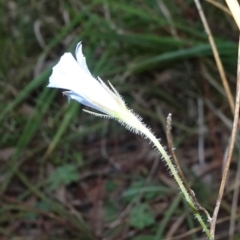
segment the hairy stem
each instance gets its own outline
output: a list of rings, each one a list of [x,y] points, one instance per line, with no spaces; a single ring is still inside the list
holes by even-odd
[[[199,210],[196,205],[195,207],[194,201],[189,194],[182,180],[179,175],[177,170],[172,161],[170,157],[164,148],[155,136],[145,124],[141,122],[141,120],[136,117],[132,112],[129,112],[129,116],[128,117],[124,119],[128,119],[127,124],[129,125],[148,138],[158,150],[161,155],[163,159],[166,163],[171,173],[178,185],[186,200],[194,214],[197,220],[198,220],[204,231],[210,240],[214,240],[213,239],[207,226],[203,220],[199,212]]]

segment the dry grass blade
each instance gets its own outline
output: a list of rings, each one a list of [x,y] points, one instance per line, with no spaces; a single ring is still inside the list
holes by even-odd
[[[240,99],[240,66],[239,62],[240,56],[240,40],[239,38],[239,42],[238,61],[237,80],[237,85],[236,102],[234,115],[234,119],[232,131],[229,148],[228,152],[227,159],[224,169],[221,183],[217,200],[212,219],[211,223],[211,227],[210,232],[211,230],[211,235],[214,236],[215,232],[216,222],[220,206],[224,191],[226,181],[228,172],[234,147],[237,132],[238,126],[239,115]]]
[[[238,52],[238,57],[237,78],[237,83],[236,98],[236,102],[234,114],[234,119],[232,131],[229,148],[228,152],[227,159],[224,169],[221,183],[217,200],[213,215],[213,218],[211,223],[211,227],[210,232],[211,230],[211,235],[214,236],[215,232],[216,222],[221,202],[223,195],[226,182],[227,175],[228,173],[232,155],[234,147],[236,136],[238,128],[239,113],[240,101],[240,37],[239,35]],[[239,28],[240,30],[240,9],[239,5],[237,1],[225,1],[227,2],[230,9]]]
[[[210,3],[223,11],[230,15],[232,15],[231,12],[232,11],[228,11],[230,10],[222,4],[214,0],[204,0]]]
[[[226,2],[230,10],[237,25],[240,31],[240,8],[239,4],[237,0],[226,0]]]
[[[229,86],[224,69],[220,58],[219,55],[215,42],[210,29],[207,21],[203,11],[200,3],[199,0],[194,0],[199,13],[201,19],[205,30],[208,36],[209,40],[217,66],[222,82],[224,88],[226,93],[227,97],[232,113],[234,113],[234,102],[233,97],[230,90]]]

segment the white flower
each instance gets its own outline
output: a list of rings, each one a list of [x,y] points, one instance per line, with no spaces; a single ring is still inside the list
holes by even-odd
[[[85,110],[90,113],[99,116],[114,118],[126,125],[129,129],[133,129],[138,133],[137,127],[140,122],[140,118],[127,108],[125,102],[113,86],[109,82],[110,88],[98,77],[97,79],[92,76],[86,64],[85,58],[82,52],[82,46],[80,42],[76,48],[75,54],[76,60],[71,53],[65,53],[61,58],[57,65],[53,67],[53,71],[50,77],[48,87],[55,88],[65,89],[70,90],[63,92],[69,99],[73,99],[79,102],[84,105],[97,110],[105,114],[103,114],[92,112]]]
[[[182,180],[182,176],[180,177],[175,167],[166,151],[155,136],[145,124],[141,122],[141,118],[128,109],[122,98],[109,82],[110,88],[99,78],[94,78],[91,74],[86,64],[85,58],[82,53],[82,46],[80,42],[77,46],[75,51],[76,59],[69,53],[65,53],[61,58],[58,64],[53,68],[53,72],[50,78],[48,87],[65,89],[70,90],[63,93],[70,99],[74,99],[84,105],[102,112],[104,114],[86,111],[97,116],[109,117],[115,119],[124,125],[129,129],[141,134],[149,139],[161,154],[169,169],[179,186],[186,199],[198,220],[204,228],[204,230],[210,234],[200,215],[193,199],[189,194],[189,192],[185,185],[185,181]]]

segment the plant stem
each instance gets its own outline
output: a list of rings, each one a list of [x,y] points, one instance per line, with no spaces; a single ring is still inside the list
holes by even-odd
[[[128,119],[127,123],[135,129],[141,133],[149,139],[158,150],[162,157],[165,161],[170,171],[177,183],[186,200],[194,214],[197,219],[202,227],[207,236],[210,240],[214,240],[214,239],[211,235],[209,230],[202,218],[199,212],[199,209],[195,206],[194,201],[189,194],[188,191],[183,183],[183,182],[178,173],[168,154],[164,148],[160,143],[153,133],[151,131],[145,124],[141,122],[141,120],[136,117],[132,112],[128,112],[130,113],[128,117],[124,119]]]

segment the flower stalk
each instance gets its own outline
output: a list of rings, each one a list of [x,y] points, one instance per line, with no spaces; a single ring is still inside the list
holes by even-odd
[[[178,185],[186,200],[194,214],[197,219],[202,227],[204,231],[210,240],[214,240],[213,239],[208,228],[202,218],[199,212],[199,209],[195,206],[195,202],[194,201],[189,194],[188,191],[183,183],[182,179],[180,178],[176,169],[170,157],[167,153],[163,146],[161,145],[159,141],[151,131],[143,124],[141,124],[140,128],[140,132],[148,138],[153,144],[157,149],[161,155],[163,160],[165,161],[168,168],[169,168],[170,172],[174,178]]]

